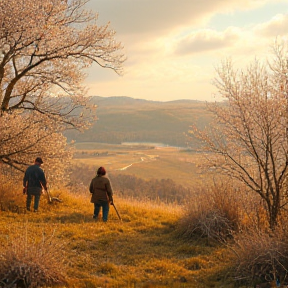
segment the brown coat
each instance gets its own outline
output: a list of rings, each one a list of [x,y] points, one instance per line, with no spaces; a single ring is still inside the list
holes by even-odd
[[[89,190],[92,195],[91,199],[91,203],[96,203],[99,201],[113,201],[113,192],[112,187],[110,181],[107,177],[103,176],[97,176],[93,178],[90,184]]]

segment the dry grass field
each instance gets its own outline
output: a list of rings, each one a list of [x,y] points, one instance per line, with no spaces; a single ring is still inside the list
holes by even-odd
[[[74,160],[75,164],[80,163],[97,168],[101,166],[104,166],[108,172],[116,171],[123,174],[132,175],[145,179],[149,179],[153,178],[158,179],[173,179],[175,182],[192,188],[200,184],[203,180],[203,176],[198,168],[199,165],[202,161],[202,155],[172,147],[159,147],[140,145],[119,145],[96,143],[91,143],[89,142],[76,144],[77,152]]]
[[[189,213],[186,201],[182,204],[167,204],[145,200],[137,201],[133,198],[121,198],[119,191],[115,191],[114,202],[122,218],[121,222],[111,205],[108,223],[92,219],[93,210],[87,183],[79,190],[73,191],[66,188],[56,189],[51,186],[50,193],[54,196],[58,195],[62,202],[48,203],[46,195],[41,196],[40,213],[13,211],[8,205],[25,206],[25,196],[21,194],[21,184],[7,183],[0,185],[2,207],[0,222],[0,278],[0,287],[7,288],[2,281],[8,270],[15,274],[8,276],[28,279],[30,284],[22,287],[29,288],[43,287],[100,288],[224,288],[242,287],[235,280],[232,268],[234,264],[230,249],[217,242],[202,236],[183,237],[180,226],[189,225]],[[154,147],[143,145],[113,145],[93,143],[77,143],[73,162],[83,168],[77,172],[80,178],[92,179],[97,168],[104,165],[109,174],[115,172],[146,179],[171,179],[177,183],[202,191],[200,187],[207,185],[207,175],[202,175],[199,167],[202,162],[200,155],[194,152],[181,150],[171,147]],[[238,204],[231,197],[223,207],[231,207],[232,217],[236,216]],[[221,204],[223,193],[221,189],[213,195],[213,201]],[[207,208],[212,202],[203,194]],[[12,197],[10,191],[14,190],[16,196]],[[194,201],[194,207],[200,206]]]
[[[66,287],[84,288],[151,287],[169,287],[173,288],[188,287],[202,288],[211,287],[233,287],[227,284],[229,261],[226,251],[221,247],[207,245],[206,241],[196,240],[192,242],[182,241],[175,232],[177,222],[182,212],[179,206],[156,205],[152,203],[127,201],[115,198],[115,203],[122,217],[121,222],[111,207],[110,220],[106,223],[92,219],[92,206],[89,202],[89,196],[72,196],[67,193],[62,193],[63,202],[52,205],[46,204],[46,198],[42,196],[40,213],[34,213],[18,214],[2,210],[0,219],[1,243],[1,256],[7,252],[16,268],[18,262],[24,267],[31,261],[36,264],[46,261],[40,265],[46,265],[45,269],[51,273],[61,272],[67,281]],[[226,280],[226,286],[222,285]]]

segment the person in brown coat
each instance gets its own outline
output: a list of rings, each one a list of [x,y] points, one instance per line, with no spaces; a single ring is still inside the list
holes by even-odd
[[[109,178],[105,176],[106,172],[105,168],[101,166],[101,167],[98,168],[96,177],[93,178],[90,184],[89,190],[92,195],[91,198],[91,203],[94,203],[94,213],[93,217],[94,219],[98,219],[98,215],[100,211],[100,210],[102,206],[102,218],[104,222],[107,222],[108,218],[109,210],[109,204],[113,205],[113,192],[111,184]]]

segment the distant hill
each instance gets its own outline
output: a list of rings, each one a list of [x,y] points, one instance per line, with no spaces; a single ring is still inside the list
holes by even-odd
[[[121,96],[117,97],[106,97],[94,96],[90,101],[98,106],[96,112],[98,119],[91,128],[83,133],[76,131],[66,131],[65,136],[70,140],[75,140],[78,142],[95,142],[117,144],[124,142],[144,142],[163,143],[168,145],[186,147],[187,139],[185,135],[193,123],[203,128],[209,121],[209,114],[206,109],[206,102],[191,100],[180,100],[164,102],[156,101],[152,101]]]

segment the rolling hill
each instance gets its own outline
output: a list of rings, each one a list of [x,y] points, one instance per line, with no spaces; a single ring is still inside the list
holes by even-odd
[[[193,124],[203,127],[209,122],[209,114],[206,109],[206,102],[190,100],[181,100],[165,102],[144,100],[127,97],[104,97],[96,96],[91,99],[92,103],[97,105],[96,113],[98,120],[87,130],[83,133],[76,131],[69,131],[64,134],[70,140],[74,140],[77,142],[93,142],[117,144],[124,142],[142,142],[163,143],[167,145],[187,147],[187,138],[185,134],[189,130],[189,126]]]

